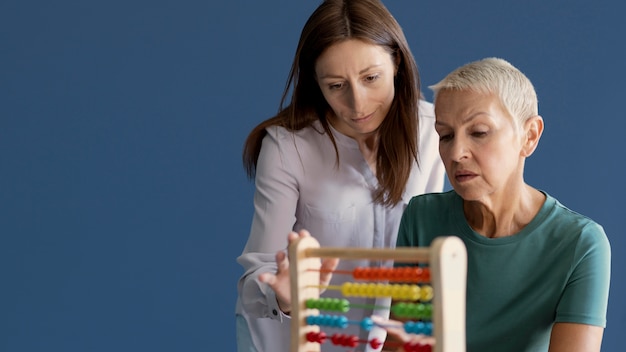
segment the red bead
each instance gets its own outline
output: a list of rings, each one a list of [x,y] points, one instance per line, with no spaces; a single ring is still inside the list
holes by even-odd
[[[364,269],[366,269],[362,267],[358,267],[354,269],[353,273],[353,277],[357,280],[363,279],[365,276]]]
[[[375,349],[379,348],[382,344],[382,342],[376,338],[373,338],[369,343],[371,347]]]
[[[310,332],[306,334],[307,341],[310,342],[316,342],[321,344],[325,342],[326,338],[327,337],[325,332],[321,331],[323,332]]]
[[[353,335],[354,336],[348,336],[348,338],[346,342],[345,346],[352,347],[356,347],[359,343],[358,337]]]
[[[408,342],[403,345],[404,350],[407,352],[432,352],[432,346],[428,344],[414,343],[413,343]]]
[[[331,337],[331,342],[335,345],[340,345],[342,340],[342,335],[338,334],[333,334]]]

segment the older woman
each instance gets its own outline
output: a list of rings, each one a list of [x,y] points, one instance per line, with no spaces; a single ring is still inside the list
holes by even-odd
[[[428,246],[436,236],[455,234],[465,242],[468,253],[467,321],[467,351],[568,351],[600,351],[606,316],[610,275],[610,247],[603,228],[594,221],[567,208],[550,195],[527,184],[524,179],[524,161],[535,151],[544,128],[543,118],[539,116],[536,92],[527,77],[504,59],[488,58],[458,68],[434,86],[436,127],[440,139],[439,151],[454,191],[415,196],[404,213],[399,232],[397,246]]]

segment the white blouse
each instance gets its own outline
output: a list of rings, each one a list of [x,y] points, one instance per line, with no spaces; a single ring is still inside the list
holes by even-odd
[[[336,141],[339,154],[338,165],[332,143],[319,123],[294,133],[279,127],[268,128],[268,133],[263,142],[256,169],[254,204],[254,213],[248,242],[237,262],[242,265],[245,271],[238,284],[237,314],[239,351],[255,351],[246,341],[252,340],[257,351],[278,352],[289,350],[290,319],[280,312],[272,289],[256,280],[259,274],[265,272],[276,272],[275,253],[287,246],[287,234],[293,230],[307,229],[319,242],[321,246],[346,247],[395,247],[397,233],[403,210],[414,195],[443,191],[445,170],[438,153],[438,136],[434,129],[434,113],[432,104],[420,100],[420,134],[418,151],[420,167],[414,166],[401,202],[393,207],[387,207],[373,202],[373,195],[378,186],[378,181],[360,152],[357,142],[331,128]],[[373,309],[351,309],[345,315],[350,319],[360,320],[373,313]],[[341,261],[337,270],[350,270],[358,266],[381,265],[362,261]],[[345,275],[334,275],[330,285],[339,285],[352,279]],[[340,331],[344,334],[361,334],[367,340],[367,333],[360,332],[357,326]],[[340,293],[327,290],[322,297],[341,297]],[[333,346],[328,342],[323,346],[323,351],[333,351]],[[359,303],[374,304],[373,300],[364,299]]]

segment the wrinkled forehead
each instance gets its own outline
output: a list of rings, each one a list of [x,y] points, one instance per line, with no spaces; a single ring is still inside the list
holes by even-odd
[[[466,89],[443,89],[438,92],[434,102],[436,123],[440,125],[451,125],[466,121],[471,118],[483,114],[499,118],[514,119],[497,94],[489,93]]]

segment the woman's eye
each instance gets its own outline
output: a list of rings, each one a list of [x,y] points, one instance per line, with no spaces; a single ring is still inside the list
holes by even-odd
[[[473,133],[472,131],[472,136],[477,137],[483,137],[487,135],[487,132],[483,131],[474,131]]]
[[[451,140],[453,137],[453,135],[451,134],[441,134],[439,139],[441,143],[442,142],[443,142]]]
[[[328,86],[330,90],[337,90],[342,88],[343,86],[343,84],[341,83],[333,83],[335,84],[331,84]]]
[[[375,74],[377,75],[371,75],[366,77],[365,80],[369,82],[373,82],[377,80],[379,77],[379,75]]]

